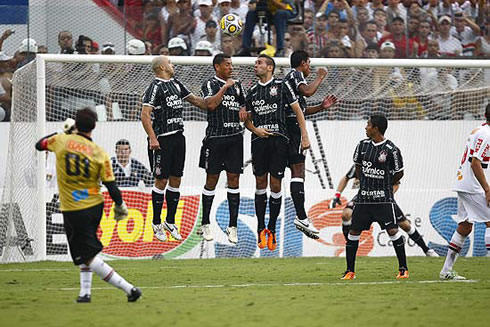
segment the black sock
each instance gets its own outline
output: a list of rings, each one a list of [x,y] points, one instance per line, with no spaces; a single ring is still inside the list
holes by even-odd
[[[355,272],[355,263],[356,255],[359,243],[359,239],[355,241],[348,239],[346,245],[346,252],[347,270],[353,272]]]
[[[228,190],[227,194],[227,197],[229,206],[229,210],[230,218],[229,227],[237,227],[237,223],[238,215],[240,200],[240,193],[230,193]],[[238,191],[238,189],[229,189],[229,190]]]
[[[265,193],[263,194],[255,194],[255,209],[258,222],[258,231],[264,230],[265,226],[265,214],[267,202],[267,194]]]
[[[399,264],[399,268],[403,268],[408,269],[406,259],[405,249],[404,244],[404,240],[402,236],[399,237],[399,238],[394,241],[393,242],[393,247],[394,247]]]
[[[277,197],[279,198],[274,198],[271,193],[271,195],[269,199],[269,210],[270,212],[269,217],[268,228],[271,232],[275,232],[276,228],[276,223],[278,216],[280,212],[282,200],[282,196]]]
[[[212,191],[208,190],[205,188],[203,192],[201,197],[202,199],[202,220],[201,225],[205,225],[210,224],[210,213],[213,201],[215,196],[214,194],[214,190]]]
[[[342,231],[346,241],[348,240],[348,236],[350,228],[350,225],[346,225],[342,224]]]
[[[152,191],[152,196],[153,216],[153,224],[158,225],[156,224],[161,224],[161,213],[163,205],[164,199],[164,194],[162,189],[161,192],[163,193],[159,193],[155,192],[155,187]]]
[[[429,250],[423,238],[417,230],[415,230],[415,232],[408,236],[423,250],[424,254],[425,253]]]
[[[304,190],[304,183],[302,182],[291,182],[290,185],[290,189],[291,195],[297,215],[300,220],[306,219],[307,217],[304,206],[305,201]]]
[[[178,205],[180,196],[180,192],[178,192],[178,189],[169,190],[168,186],[166,192],[167,209],[167,213],[166,222],[170,224],[175,224],[175,215]]]

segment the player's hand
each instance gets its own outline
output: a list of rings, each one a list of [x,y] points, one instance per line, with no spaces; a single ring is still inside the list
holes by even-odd
[[[225,84],[224,87],[227,89],[233,86],[234,84],[235,86],[236,81],[232,79],[228,79]]]
[[[310,143],[309,138],[307,134],[303,135],[302,134],[301,143],[301,147],[303,151],[308,150],[310,147]]]
[[[327,70],[325,68],[321,67],[320,67],[317,72],[317,75],[322,79],[324,79],[327,75]]]
[[[241,108],[239,111],[239,118],[241,122],[245,122],[248,119],[249,115],[245,108]]]
[[[266,138],[270,136],[273,136],[273,132],[272,134],[269,130],[262,128],[256,128],[254,132],[258,137],[262,138]]]
[[[120,221],[128,217],[128,210],[126,205],[123,200],[122,205],[115,205],[114,210],[114,218],[116,221]]]
[[[486,202],[488,207],[490,207],[490,189],[487,191],[485,191],[485,196]]]
[[[336,194],[336,196],[331,200],[330,204],[330,208],[335,208],[338,204],[340,207],[341,203],[340,194]]]
[[[160,145],[157,138],[155,137],[150,137],[150,140],[149,144],[150,150],[153,150],[160,149]]]
[[[70,134],[76,129],[75,124],[75,120],[72,119],[72,118],[68,118],[64,121],[62,129],[64,133],[69,134]]]
[[[325,110],[333,106],[337,103],[338,100],[335,95],[330,95],[326,97],[325,97],[322,103],[322,109]]]

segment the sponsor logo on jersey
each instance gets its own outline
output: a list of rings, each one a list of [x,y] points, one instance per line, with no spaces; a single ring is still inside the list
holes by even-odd
[[[362,163],[362,171],[365,176],[369,178],[380,179],[384,179],[385,173],[385,171],[376,167],[372,167],[372,162],[367,161],[363,160]]]

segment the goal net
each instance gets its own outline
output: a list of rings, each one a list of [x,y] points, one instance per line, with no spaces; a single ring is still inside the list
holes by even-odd
[[[184,113],[187,154],[176,221],[184,240],[157,241],[152,232],[151,180],[146,137],[140,119],[142,93],[154,78],[150,67],[151,57],[129,56],[42,55],[15,73],[12,121],[9,132],[5,179],[0,183],[2,190],[0,220],[0,262],[51,260],[70,260],[57,191],[54,155],[37,152],[33,146],[39,138],[60,129],[65,118],[73,118],[78,109],[88,106],[96,110],[100,118],[92,138],[114,158],[115,166],[127,178],[120,181],[123,197],[129,208],[129,218],[117,223],[113,218],[113,203],[105,190],[105,207],[98,235],[104,246],[103,255],[110,258],[186,258],[320,256],[343,256],[345,244],[341,230],[342,207],[357,193],[356,184],[351,182],[342,194],[343,205],[330,210],[329,204],[338,182],[352,166],[352,155],[357,142],[365,136],[364,128],[368,117],[374,113],[384,113],[390,121],[386,135],[401,149],[405,165],[405,173],[400,190],[396,195],[397,202],[431,247],[441,255],[445,254],[447,242],[455,229],[456,198],[450,191],[463,150],[465,139],[472,129],[484,120],[483,112],[490,95],[490,62],[481,60],[404,60],[312,59],[312,72],[306,80],[313,81],[317,67],[328,67],[328,75],[314,96],[307,99],[310,105],[318,104],[326,95],[335,94],[340,101],[334,108],[308,117],[308,127],[312,148],[307,157],[305,191],[307,213],[320,232],[320,240],[311,240],[294,228],[295,211],[289,192],[290,175],[287,171],[283,184],[283,207],[276,227],[278,246],[275,251],[257,249],[256,223],[254,204],[255,182],[250,161],[250,132],[245,132],[245,169],[240,181],[241,198],[238,227],[238,244],[234,246],[228,242],[225,232],[229,219],[224,173],[220,179],[211,214],[211,224],[214,235],[213,242],[204,242],[198,232],[201,218],[200,196],[205,180],[205,172],[198,168],[199,153],[206,126],[206,113],[186,103]],[[203,82],[214,75],[211,57],[172,57],[178,79],[198,96]],[[381,256],[394,255],[389,236],[374,223],[370,230],[363,233],[358,255]],[[245,92],[256,82],[253,68],[254,58],[233,58],[234,77],[242,81]],[[463,255],[485,255],[484,227],[477,224],[473,235],[464,246]],[[134,169],[127,177],[121,164],[128,155],[147,168],[138,177]],[[287,58],[276,59],[276,77],[282,77],[290,70]],[[425,254],[409,239],[407,245],[408,256]],[[116,150],[118,140],[128,140],[131,151]],[[166,216],[166,204],[161,217]]]

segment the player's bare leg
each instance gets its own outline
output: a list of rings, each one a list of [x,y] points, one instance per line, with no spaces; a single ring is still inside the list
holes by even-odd
[[[169,232],[175,240],[181,240],[182,238],[175,223],[175,216],[179,201],[180,197],[180,191],[181,177],[170,176],[166,190],[167,212],[166,220],[163,225],[163,228]]]
[[[433,257],[438,257],[438,255],[434,250],[429,248],[426,244],[422,236],[418,231],[415,226],[411,224],[409,220],[405,218],[405,219],[398,222],[398,226],[407,233],[410,238],[423,250],[426,255],[426,256]]]
[[[118,288],[122,290],[126,293],[129,302],[135,302],[142,294],[141,290],[128,282],[122,277],[110,266],[97,256],[91,259],[87,260],[82,266],[86,267],[97,274],[101,279]],[[87,297],[78,297],[77,302],[81,303],[86,302],[90,302],[90,295]]]
[[[153,217],[152,226],[155,237],[159,240],[163,242],[167,240],[166,234],[163,228],[161,221],[161,213],[163,205],[164,199],[165,189],[167,185],[168,179],[161,179],[155,178],[155,182],[152,191],[152,195]]]
[[[466,279],[462,276],[459,276],[453,269],[454,264],[464,244],[466,237],[472,232],[473,224],[467,221],[462,221],[464,222],[460,222],[449,243],[448,250],[444,265],[440,273],[440,278],[446,280],[462,280]]]
[[[295,226],[307,236],[314,239],[318,239],[319,231],[314,226],[308,218],[306,213],[304,204],[305,204],[304,178],[305,174],[305,166],[304,161],[303,162],[290,165],[291,175],[290,191],[297,217],[294,221]]]
[[[229,211],[230,217],[229,226],[226,230],[230,243],[237,244],[238,240],[237,231],[237,224],[239,208],[240,201],[239,182],[239,174],[227,172],[227,184],[228,188],[227,192],[227,196],[229,207]]]
[[[404,239],[401,233],[397,227],[387,230],[390,240],[392,241],[394,250],[395,250],[399,265],[399,272],[396,278],[399,279],[405,279],[409,277],[405,250]]]
[[[267,237],[268,231],[265,227],[265,215],[267,204],[267,189],[268,183],[267,176],[268,178],[268,173],[261,176],[256,176],[256,181],[255,204],[255,208],[258,224],[257,228],[258,240],[258,247],[262,249],[266,247],[267,243]]]
[[[342,231],[346,241],[347,242],[349,231],[350,227],[352,223],[352,214],[353,210],[351,208],[345,207],[342,212],[341,219],[342,217]]]
[[[282,200],[281,183],[281,179],[270,175],[270,181],[271,195],[269,199],[269,209],[270,211],[269,216],[268,229],[269,231],[267,244],[270,251],[275,250],[277,246],[276,237],[276,224],[280,211]]]
[[[201,197],[202,201],[202,206],[203,208],[201,225],[203,238],[207,241],[213,240],[213,234],[210,227],[210,213],[212,205],[215,195],[215,189],[219,179],[219,174],[206,174],[206,183]]]
[[[347,269],[342,278],[340,279],[348,280],[356,279],[355,274],[355,261],[360,239],[361,232],[354,230],[350,230],[347,238],[346,247],[346,255]]]

